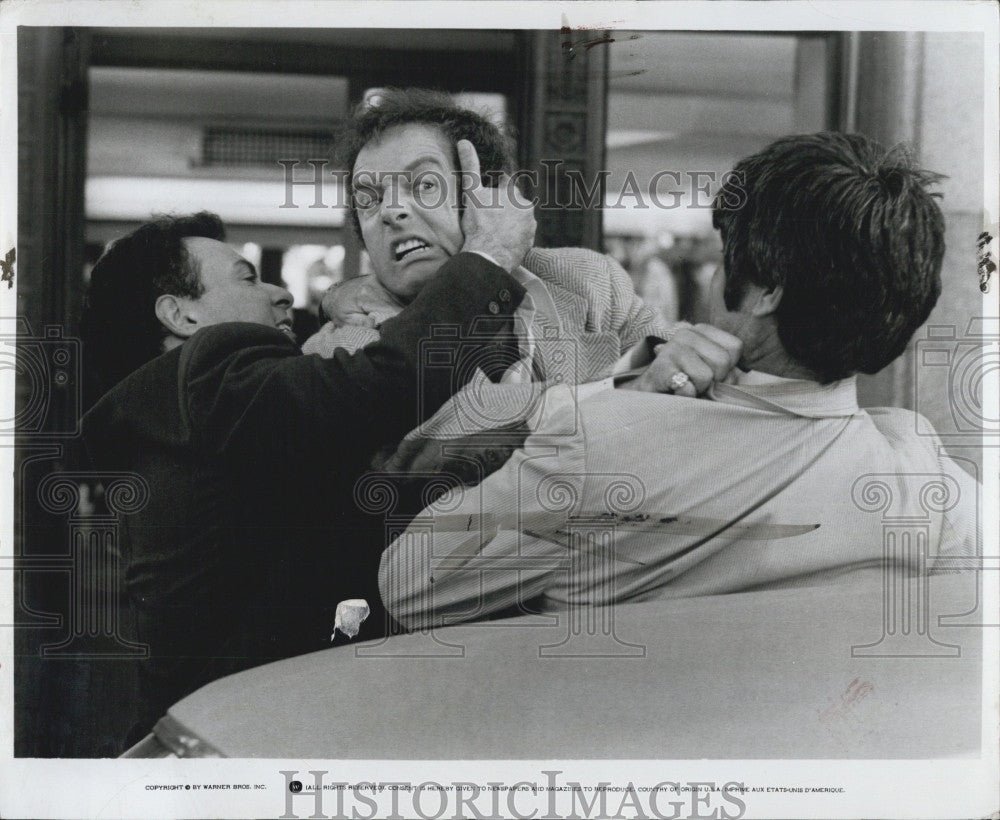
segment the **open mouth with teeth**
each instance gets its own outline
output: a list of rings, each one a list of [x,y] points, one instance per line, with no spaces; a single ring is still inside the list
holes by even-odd
[[[393,249],[394,257],[397,262],[416,252],[427,249],[431,246],[421,240],[417,239],[409,239],[394,245]]]

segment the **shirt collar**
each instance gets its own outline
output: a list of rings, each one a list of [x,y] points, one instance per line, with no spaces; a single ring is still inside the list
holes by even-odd
[[[785,378],[753,371],[738,372],[735,384],[718,383],[709,390],[709,398],[719,402],[779,411],[807,418],[826,418],[851,416],[860,412],[857,400],[856,376],[850,377],[824,385],[814,381]]]
[[[744,371],[738,368],[734,369],[734,377],[732,383],[742,387],[769,384],[777,384],[793,382],[797,380],[755,370]]]

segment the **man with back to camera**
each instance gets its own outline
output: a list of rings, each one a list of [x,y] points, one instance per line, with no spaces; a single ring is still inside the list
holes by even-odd
[[[524,291],[504,269],[516,267],[533,240],[535,220],[529,207],[465,210],[465,240],[430,287],[396,318],[384,325],[381,342],[351,356],[343,353],[330,360],[301,355],[290,333],[291,296],[285,289],[261,282],[253,266],[223,242],[222,222],[210,213],[150,222],[115,243],[94,266],[81,325],[86,369],[107,392],[82,419],[83,440],[96,470],[133,471],[148,484],[149,501],[139,512],[121,518],[124,584],[139,639],[149,645],[150,657],[139,664],[139,700],[129,741],[138,740],[175,700],[213,679],[269,660],[328,647],[337,600],[367,594],[375,602],[377,556],[351,549],[359,523],[351,491],[378,443],[401,436],[421,420],[416,411],[433,412],[468,376],[461,363],[489,346],[515,345],[511,317]],[[420,343],[437,324],[461,329],[453,345],[457,371],[420,373]],[[490,333],[469,337],[487,321]]]
[[[565,423],[572,407],[553,412],[506,465],[460,499],[422,512],[422,525],[436,518],[432,540],[404,534],[385,552],[379,573],[383,603],[399,622],[412,630],[482,616],[537,598],[550,609],[653,598],[724,594],[774,586],[817,583],[883,563],[882,518],[856,506],[853,493],[864,476],[879,474],[898,505],[895,515],[913,515],[931,522],[927,555],[974,555],[977,547],[977,483],[942,453],[938,439],[917,434],[916,413],[896,408],[861,410],[856,401],[855,373],[876,373],[899,356],[938,300],[945,221],[928,187],[940,177],[914,168],[901,151],[888,152],[863,136],[825,133],[784,138],[740,162],[714,201],[713,223],[723,237],[724,261],[711,280],[711,324],[740,338],[743,345],[739,366],[727,380],[710,388],[708,401],[648,392],[669,376],[670,363],[660,357],[632,382],[597,393],[578,404],[575,428]],[[571,518],[606,521],[615,536],[611,551],[590,551],[566,531]],[[927,512],[911,482],[940,481],[953,505],[943,512]],[[920,569],[917,549],[896,556],[895,570]],[[615,479],[624,482],[629,493],[611,493]]]

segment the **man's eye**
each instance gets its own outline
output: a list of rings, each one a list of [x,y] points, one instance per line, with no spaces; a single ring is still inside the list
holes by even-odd
[[[379,198],[369,191],[354,190],[354,199],[355,207],[360,210],[367,210],[375,206]]]
[[[420,190],[434,190],[437,186],[436,181],[432,180],[423,180],[420,184]]]

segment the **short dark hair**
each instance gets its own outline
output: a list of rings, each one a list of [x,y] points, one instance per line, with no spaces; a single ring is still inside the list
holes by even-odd
[[[875,373],[901,355],[916,329],[925,322],[941,293],[940,272],[944,251],[944,216],[928,187],[944,177],[915,167],[909,153],[901,145],[887,152],[877,142],[860,135],[828,132],[782,138],[738,163],[719,191],[713,204],[713,225],[720,230],[723,244],[726,306],[733,311],[739,304],[749,283],[764,287],[783,286],[784,293],[776,313],[778,336],[788,354],[826,383],[857,373]]]
[[[185,237],[204,237],[222,241],[226,237],[222,220],[213,213],[201,212],[190,216],[159,216],[114,242],[100,257],[92,270],[81,317],[81,336],[84,348],[84,361],[91,397],[96,398],[135,370],[161,353],[167,332],[155,314],[155,303],[159,296],[167,294],[197,298],[204,292],[197,263],[189,255],[182,241]]]
[[[484,183],[496,185],[500,173],[512,174],[515,165],[513,138],[480,113],[459,106],[448,93],[418,88],[380,88],[376,101],[360,103],[339,134],[337,157],[340,167],[347,171],[346,187],[348,207],[355,232],[360,237],[360,225],[353,200],[352,175],[357,156],[366,144],[381,137],[390,128],[410,124],[422,124],[438,128],[453,145],[453,161],[458,169],[457,141],[465,139],[472,143],[479,157]]]

